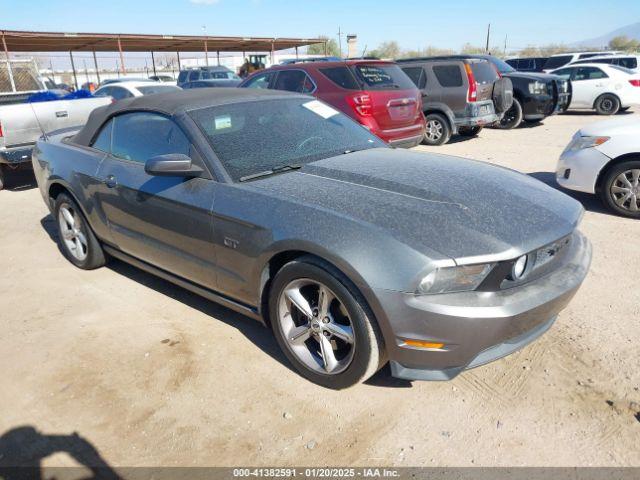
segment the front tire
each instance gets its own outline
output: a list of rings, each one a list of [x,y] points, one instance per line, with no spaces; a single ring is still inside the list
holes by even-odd
[[[519,101],[514,97],[512,107],[508,110],[507,110],[497,125],[500,129],[506,130],[513,129],[519,126],[523,120],[523,112],[522,107]]]
[[[344,276],[329,265],[312,257],[302,257],[283,266],[275,276],[269,295],[269,309],[271,326],[279,346],[298,372],[307,379],[322,386],[334,389],[343,389],[364,381],[373,375],[382,365],[384,358],[383,340],[376,322],[361,296]]]
[[[66,258],[78,268],[89,270],[101,267],[106,263],[106,258],[102,248],[77,204],[69,195],[62,193],[56,197],[53,211],[58,230],[58,240],[60,248]]]
[[[603,94],[596,100],[595,105],[594,103],[596,112],[600,115],[615,115],[620,109],[620,102],[618,98],[614,95],[608,94]]]
[[[640,218],[640,160],[626,162],[616,165],[607,172],[603,180],[601,189],[599,193],[602,201],[606,207],[620,215],[632,218]]]
[[[431,113],[426,115],[426,131],[423,143],[427,145],[436,146],[442,145],[448,142],[451,136],[451,128],[447,119],[442,114],[436,113]]]

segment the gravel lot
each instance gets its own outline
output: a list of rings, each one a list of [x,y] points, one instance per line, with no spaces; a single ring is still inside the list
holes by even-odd
[[[317,465],[478,466],[555,465],[640,466],[640,322],[639,253],[640,222],[610,215],[589,195],[574,195],[587,209],[581,228],[594,244],[593,267],[584,285],[549,333],[536,343],[501,361],[464,373],[449,383],[398,382],[384,369],[369,382],[338,393],[308,383],[289,368],[270,333],[255,322],[117,261],[98,271],[82,272],[63,259],[54,242],[56,228],[37,190],[29,185],[0,192],[0,244],[3,250],[0,274],[0,369],[3,379],[0,400],[0,447],[17,438],[22,448],[3,450],[5,465],[18,455],[39,455],[27,429],[9,432],[18,427],[33,427],[42,435],[69,435],[75,432],[92,444],[110,466],[167,465]],[[585,113],[548,118],[542,125],[507,132],[485,128],[477,139],[458,139],[443,147],[418,149],[479,159],[520,170],[552,185],[556,158],[579,127],[601,119]],[[45,459],[44,465],[76,465],[70,454],[58,452]],[[69,437],[66,450],[85,449],[75,437]]]

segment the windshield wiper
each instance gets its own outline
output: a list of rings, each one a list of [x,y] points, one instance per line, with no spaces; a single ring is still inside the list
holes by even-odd
[[[256,173],[241,177],[238,181],[242,182],[253,179],[267,176],[287,171],[296,170],[302,168],[302,164],[283,164],[285,165],[280,165],[268,170]]]

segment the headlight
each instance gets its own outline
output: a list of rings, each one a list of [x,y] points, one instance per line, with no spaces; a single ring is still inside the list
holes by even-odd
[[[567,150],[579,150],[593,147],[601,145],[609,140],[611,138],[604,136],[600,137],[588,136],[580,136],[575,138]]]
[[[476,289],[482,282],[493,268],[494,264],[480,264],[476,265],[462,266],[440,268],[431,272],[422,279],[418,287],[417,294],[436,294],[440,293],[468,291]]]
[[[529,90],[530,94],[535,95],[539,95],[546,94],[547,92],[547,87],[545,83],[538,81],[534,81],[528,85]]]

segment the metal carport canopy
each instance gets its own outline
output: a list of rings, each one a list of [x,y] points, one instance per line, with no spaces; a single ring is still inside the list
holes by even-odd
[[[236,52],[281,50],[316,44],[325,44],[327,40],[320,38],[237,37],[170,35],[119,34],[95,33],[40,32],[1,30],[7,52],[48,52],[61,51],[112,52],[116,51],[135,52],[188,52],[213,51]]]

